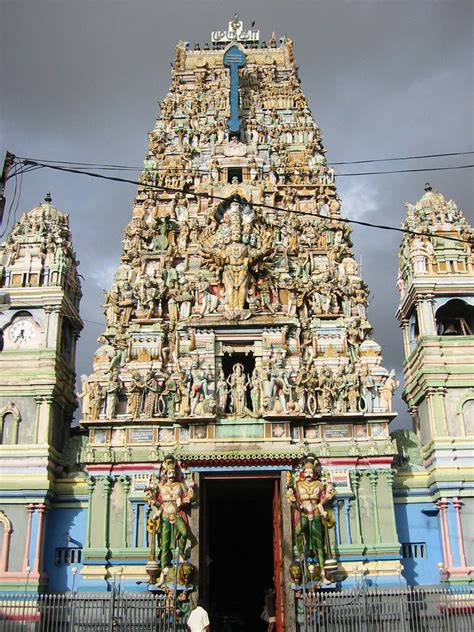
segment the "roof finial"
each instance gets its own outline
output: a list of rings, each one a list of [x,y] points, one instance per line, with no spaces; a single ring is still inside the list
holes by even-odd
[[[235,12],[233,21],[231,23],[233,31],[236,32],[239,26],[238,14],[236,13]]]
[[[52,200],[51,193],[47,192],[45,196],[44,201],[45,202],[49,204],[53,201]]]
[[[426,183],[425,186],[425,192],[429,192],[432,191],[432,187],[430,183]]]

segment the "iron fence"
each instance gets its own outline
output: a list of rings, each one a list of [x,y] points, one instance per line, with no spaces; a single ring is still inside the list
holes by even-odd
[[[305,632],[448,632],[472,632],[474,628],[474,594],[471,588],[410,587],[403,589],[355,589],[338,592],[322,591],[306,596],[303,611],[299,619],[300,629]]]
[[[184,621],[176,616],[172,601],[162,596],[149,593],[128,593],[116,590],[106,593],[80,593],[25,595],[18,594],[0,595],[0,632],[7,632],[180,632],[186,629]]]
[[[305,595],[303,610],[298,617],[299,632],[470,632],[474,629],[474,592],[468,588],[445,589],[438,587],[415,587],[403,589],[358,589],[338,591],[327,590]],[[175,616],[174,600],[149,593],[135,593],[113,590],[107,593],[77,593],[34,595],[17,593],[0,595],[0,632],[181,632],[187,629],[183,619]]]

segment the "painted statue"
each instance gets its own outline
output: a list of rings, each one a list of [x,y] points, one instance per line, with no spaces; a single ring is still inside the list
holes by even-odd
[[[320,476],[320,468],[309,459],[304,465],[303,471],[299,475],[293,484],[290,473],[288,473],[287,499],[295,508],[297,512],[297,522],[295,531],[298,554],[307,558],[312,558],[318,563],[322,582],[327,582],[324,568],[325,560],[330,556],[328,536],[328,529],[333,526],[332,516],[326,507],[336,495],[331,483],[322,483]]]
[[[234,365],[232,373],[227,379],[227,381],[230,387],[231,399],[231,409],[234,414],[238,416],[244,414],[246,407],[246,400],[247,388],[250,382],[244,372],[243,364],[238,363]]]
[[[188,533],[187,517],[183,510],[185,506],[190,504],[193,497],[192,485],[186,484],[178,474],[178,469],[174,457],[168,455],[163,464],[163,471],[158,481],[154,475],[150,475],[149,484],[145,491],[145,497],[152,510],[152,516],[155,520],[156,527],[156,535],[160,552],[160,561],[162,569],[169,567],[176,551],[179,557],[179,561],[183,562]]]

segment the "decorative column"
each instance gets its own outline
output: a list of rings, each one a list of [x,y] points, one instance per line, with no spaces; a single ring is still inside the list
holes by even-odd
[[[422,299],[417,300],[417,305],[419,304],[420,308],[418,313],[422,319],[418,321],[420,324],[420,333],[424,336],[434,336],[436,335],[433,312],[433,294],[425,294]]]
[[[137,502],[131,502],[132,516],[132,537],[134,549],[138,547],[138,510],[138,506]]]
[[[466,568],[467,564],[466,563],[465,550],[463,536],[462,524],[460,515],[462,504],[458,497],[453,497],[453,506],[455,510],[456,516],[457,527],[459,544],[459,550],[461,567]]]
[[[47,305],[44,307],[45,315],[45,335],[46,347],[49,347],[49,336],[50,324],[51,314],[53,309],[52,306]]]
[[[36,406],[35,426],[34,435],[34,441],[37,445],[38,439],[40,422],[41,412],[41,408],[43,400],[43,396],[35,396],[34,399]]]
[[[103,488],[102,495],[104,499],[104,509],[103,532],[103,536],[104,548],[108,549],[109,545],[109,539],[108,535],[109,531],[109,525],[110,503],[110,495],[112,482],[109,476],[105,476],[101,478],[103,484]]]
[[[53,323],[50,329],[50,333],[52,333],[51,345],[56,347],[60,344],[61,336],[61,319],[62,307],[59,305],[53,307],[53,314],[54,312]]]
[[[45,504],[39,504],[36,508],[38,512],[38,525],[37,530],[36,549],[36,553],[35,560],[33,566],[33,573],[40,574],[42,570],[43,551],[45,532],[45,520],[47,508]]]
[[[416,318],[417,316],[419,336],[424,336],[426,333],[425,329],[425,325],[423,317],[423,311],[422,304],[423,300],[421,298],[417,298],[415,302]]]
[[[379,517],[378,512],[378,507],[377,488],[379,472],[376,470],[370,470],[368,474],[369,479],[372,491],[373,506],[374,516],[374,524],[375,530],[376,542],[381,542],[380,525]]]
[[[410,355],[411,349],[410,351],[409,329],[409,320],[407,319],[402,319],[400,326],[402,330],[403,338],[404,351],[405,357],[406,359]]]
[[[26,570],[29,565],[29,555],[31,540],[31,535],[33,515],[36,507],[32,504],[28,504],[27,507],[28,514],[27,525],[26,537],[25,542],[25,547],[23,560],[22,571],[26,574]]]
[[[96,481],[95,477],[89,477],[87,482],[88,490],[88,509],[86,523],[86,548],[91,548],[91,519],[92,499]]]
[[[440,520],[441,532],[443,555],[443,559],[445,567],[452,568],[453,564],[449,537],[449,529],[447,521],[447,516],[446,514],[449,504],[445,498],[444,498],[437,501],[436,505],[439,510],[439,516]]]
[[[359,501],[358,497],[360,484],[360,477],[363,475],[357,470],[352,470],[349,474],[351,482],[352,489],[354,494],[354,502],[356,518],[357,539],[359,544],[362,544],[363,542],[360,517],[360,512]]]
[[[351,498],[344,498],[344,508],[345,528],[346,534],[347,544],[352,544],[351,530],[350,523],[350,518]]]
[[[128,508],[129,496],[131,485],[131,480],[129,476],[124,476],[121,480],[124,493],[124,501],[123,524],[123,534],[122,539],[124,548],[128,548]]]
[[[389,470],[383,470],[383,474],[385,475],[389,492],[389,496],[393,510],[391,512],[392,534],[394,543],[398,541],[398,536],[397,532],[396,523],[395,512],[393,502],[393,484],[395,476],[395,472],[391,469]]]
[[[36,436],[37,436],[37,443],[42,444],[50,442],[51,436],[51,422],[50,424],[52,406],[54,402],[54,397],[51,395],[41,396],[41,402],[39,407],[39,411]]]

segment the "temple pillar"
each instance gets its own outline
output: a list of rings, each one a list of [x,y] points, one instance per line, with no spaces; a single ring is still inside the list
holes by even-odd
[[[352,488],[354,495],[354,499],[355,518],[357,543],[362,545],[363,541],[360,516],[359,500],[358,496],[360,484],[360,478],[362,475],[362,473],[356,470],[352,470],[349,474]]]
[[[124,493],[124,502],[123,521],[123,525],[122,540],[124,548],[128,548],[128,519],[129,511],[128,513],[129,496],[131,485],[131,480],[129,476],[126,476],[121,479]]]
[[[370,470],[368,475],[371,487],[372,493],[373,506],[374,518],[375,536],[376,542],[381,542],[380,524],[378,510],[377,486],[378,482],[379,472],[376,470]]]
[[[88,490],[88,506],[86,522],[86,548],[91,548],[91,524],[92,502],[93,494],[96,483],[96,479],[90,476],[87,482]]]
[[[28,515],[27,520],[26,533],[24,555],[23,560],[22,571],[25,573],[30,564],[30,551],[31,537],[33,516],[35,511],[35,507],[32,503],[27,506]]]
[[[456,515],[457,530],[458,534],[459,548],[459,553],[461,566],[464,568],[467,566],[465,552],[461,515],[460,516],[462,504],[458,497],[453,497],[453,505]]]

